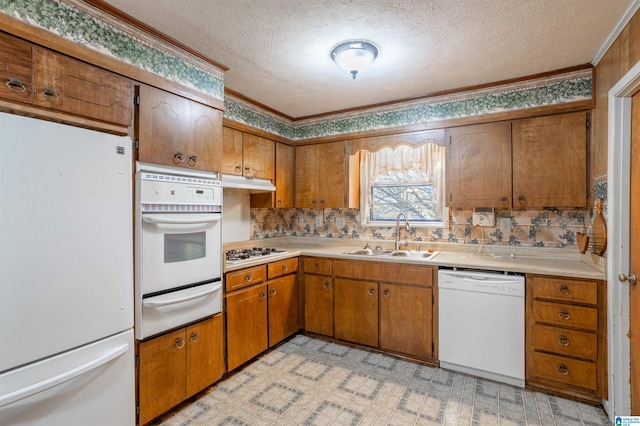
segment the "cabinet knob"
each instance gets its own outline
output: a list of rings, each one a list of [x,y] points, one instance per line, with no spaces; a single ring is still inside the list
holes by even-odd
[[[179,152],[175,154],[173,158],[173,163],[175,164],[179,164],[184,162],[185,158],[184,154],[183,154],[180,152]]]
[[[188,162],[189,166],[193,167],[195,166],[199,163],[199,159],[197,155],[191,155],[188,160]]]
[[[569,373],[569,369],[563,364],[559,364],[557,368],[557,371],[561,374],[565,376],[567,376]]]
[[[199,339],[199,334],[197,332],[193,332],[190,337],[190,341],[193,343],[197,342]]]
[[[383,296],[385,297],[389,297],[391,294],[391,293],[389,289],[385,289],[383,292]]]
[[[5,83],[5,84],[9,90],[15,93],[22,93],[26,91],[27,90],[23,83],[21,79],[14,77],[10,77]]]
[[[261,292],[260,294],[260,298],[265,298],[266,296],[266,292]]]
[[[245,175],[249,175],[251,172],[251,168],[250,166],[246,166],[244,167]]]
[[[501,200],[500,199],[502,205],[506,207],[510,205],[510,199],[507,197],[502,197]]]
[[[568,320],[571,318],[570,314],[567,310],[563,309],[561,310],[560,310],[558,314],[560,318],[564,320]]]
[[[177,338],[175,341],[175,347],[178,349],[182,349],[185,345],[185,341],[181,338]]]
[[[566,336],[562,335],[557,339],[558,344],[562,346],[569,346],[570,342],[570,341]]]
[[[282,200],[277,200],[277,205],[280,206],[282,205]]]
[[[283,265],[281,269],[282,269],[283,273],[284,272],[288,271],[288,269],[287,265]]]
[[[276,295],[276,290],[277,289],[273,288],[271,290],[270,288],[270,293],[272,296]]]
[[[324,284],[324,288],[327,289],[330,287],[330,283],[329,281],[325,281]]]
[[[376,292],[374,288],[372,287],[371,287],[368,292],[369,295],[374,295]]]
[[[559,292],[564,295],[569,295],[570,293],[570,289],[564,284],[562,284],[559,288]]]
[[[246,274],[245,278],[245,282],[246,281],[248,282],[252,280],[252,274],[250,273],[248,274]]]
[[[242,172],[242,166],[240,165],[235,165],[235,168],[234,169],[237,174],[241,174]]]
[[[42,94],[46,97],[44,98],[48,100],[51,102],[56,102],[59,98],[59,96],[58,96],[53,88],[45,88],[42,90]]]
[[[518,198],[518,202],[519,206],[523,207],[527,205],[527,199],[523,196],[519,196]]]
[[[314,266],[316,270],[320,267],[320,263],[319,262],[315,262],[317,263],[314,263]]]

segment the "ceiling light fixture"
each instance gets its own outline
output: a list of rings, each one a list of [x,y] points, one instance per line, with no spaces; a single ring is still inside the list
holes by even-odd
[[[361,72],[368,68],[377,56],[379,51],[377,46],[369,41],[361,40],[348,40],[338,44],[331,49],[331,57],[339,67],[352,75],[353,79]]]

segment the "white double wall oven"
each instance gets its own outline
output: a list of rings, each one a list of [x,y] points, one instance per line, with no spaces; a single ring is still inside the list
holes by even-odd
[[[222,186],[217,173],[203,172],[170,167],[164,167],[143,163],[136,163],[136,239],[135,332],[136,338],[141,340],[220,312],[222,305],[222,267],[221,263],[222,237]]]

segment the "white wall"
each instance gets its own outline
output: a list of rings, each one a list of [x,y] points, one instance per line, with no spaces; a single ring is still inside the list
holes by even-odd
[[[240,241],[247,241],[250,237],[250,195],[248,191],[244,190],[228,189],[224,189],[223,198],[223,222],[222,235],[223,243],[228,243]]]

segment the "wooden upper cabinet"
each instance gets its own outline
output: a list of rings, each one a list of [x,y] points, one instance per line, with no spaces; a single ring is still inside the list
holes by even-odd
[[[345,142],[333,142],[296,147],[295,171],[295,206],[299,208],[343,208],[354,207],[355,199],[349,195],[355,188],[350,184],[349,163],[345,150]]]
[[[137,105],[136,132],[139,143],[138,160],[145,162],[177,166],[209,171],[220,171],[222,132],[222,112],[179,96],[142,84],[138,89],[139,104]]]
[[[280,208],[293,208],[295,205],[295,148],[291,146],[280,143],[276,143],[276,159],[275,182],[276,189],[275,196],[275,207]]]
[[[225,127],[223,132],[222,165],[222,173],[271,180],[275,180],[275,142],[265,138],[246,133],[230,128]]]
[[[518,208],[533,207],[582,207],[587,205],[587,176],[586,172],[587,134],[587,112],[580,112],[539,117],[513,121],[513,205]]]
[[[447,130],[446,161],[446,205],[450,207],[462,208],[481,207],[491,207],[510,208],[512,192],[511,131],[511,122],[499,122],[495,123],[472,125],[452,128]]]
[[[19,39],[0,32],[0,84],[0,98],[29,103],[33,103],[32,64],[32,48],[31,44]]]
[[[77,60],[37,47],[33,47],[34,87],[34,104],[40,106],[102,121],[127,126],[131,124],[132,97],[131,82],[127,79],[107,71]]]

